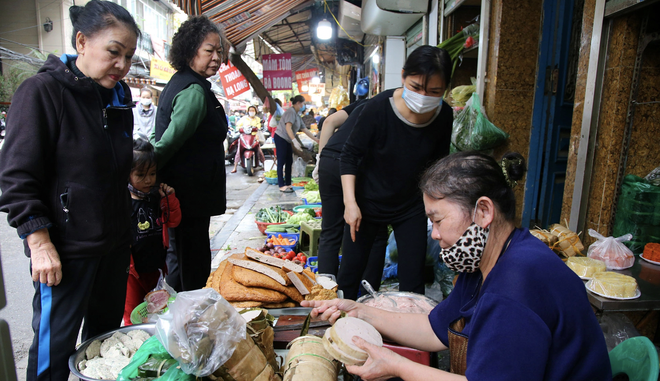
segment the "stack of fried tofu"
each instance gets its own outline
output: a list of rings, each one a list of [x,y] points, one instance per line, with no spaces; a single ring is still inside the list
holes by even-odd
[[[244,254],[234,254],[220,264],[217,270],[210,275],[207,281],[206,288],[212,288],[219,292],[224,298],[237,308],[261,307],[268,308],[284,308],[297,306],[304,298],[303,294],[312,289],[315,284],[315,274],[309,270],[290,262],[267,256],[248,247]]]

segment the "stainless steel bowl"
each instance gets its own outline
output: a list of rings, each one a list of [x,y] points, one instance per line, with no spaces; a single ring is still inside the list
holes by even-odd
[[[98,379],[90,378],[82,374],[78,369],[78,364],[85,359],[85,352],[88,346],[95,340],[104,340],[110,337],[117,332],[126,333],[133,330],[142,330],[148,333],[152,336],[155,334],[155,323],[149,323],[145,324],[142,324],[127,326],[101,334],[84,342],[79,346],[74,354],[69,357],[68,365],[70,370],[73,375],[83,381],[99,381]]]
[[[396,291],[387,291],[383,292],[379,292],[380,295],[391,297],[406,297],[411,299],[414,301],[427,302],[431,307],[435,307],[438,303],[438,302],[421,294],[414,293],[410,292]],[[370,294],[366,294],[357,299],[357,303],[365,303],[373,299],[373,298]]]

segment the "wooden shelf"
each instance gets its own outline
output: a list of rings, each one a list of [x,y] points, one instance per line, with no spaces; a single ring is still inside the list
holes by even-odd
[[[457,9],[462,6],[481,6],[481,0],[449,0],[449,1],[445,3],[444,12],[444,17],[446,17],[456,10]]]

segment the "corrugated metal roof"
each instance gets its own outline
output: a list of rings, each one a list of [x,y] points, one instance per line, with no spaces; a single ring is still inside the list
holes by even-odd
[[[300,51],[301,54],[307,48],[305,53],[309,53],[310,38],[308,25],[304,25],[298,24],[298,18],[307,22],[312,15],[299,16],[301,10],[312,5],[312,1],[306,0],[175,0],[176,4],[186,13],[190,15],[204,15],[224,28],[228,39],[234,47],[241,47],[250,39],[267,31],[272,28],[279,29],[290,26],[293,39],[302,44]],[[287,35],[282,43],[291,48]],[[296,55],[296,52],[280,48],[282,50]],[[293,21],[286,18],[293,15]],[[277,37],[273,42],[277,43]]]

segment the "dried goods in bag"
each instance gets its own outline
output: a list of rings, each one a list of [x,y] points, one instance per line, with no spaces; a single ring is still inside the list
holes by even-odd
[[[156,336],[173,358],[177,360],[185,373],[201,377],[210,375],[230,358],[237,346],[246,336],[246,322],[238,313],[222,296],[212,289],[202,289],[178,293],[176,300],[171,305],[168,312],[160,316],[156,326]]]

